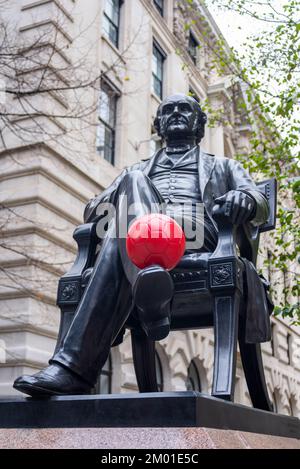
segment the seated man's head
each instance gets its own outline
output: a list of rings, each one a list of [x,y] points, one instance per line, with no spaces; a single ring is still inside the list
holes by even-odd
[[[187,96],[183,94],[177,94],[165,98],[158,108],[157,115],[154,124],[158,134],[164,139],[168,141],[189,139],[195,139],[195,143],[199,143],[202,138],[203,138],[205,125],[207,121],[207,117],[196,100],[190,96]]]

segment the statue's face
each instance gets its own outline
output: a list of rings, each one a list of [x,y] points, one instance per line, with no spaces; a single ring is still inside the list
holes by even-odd
[[[160,107],[160,132],[163,137],[168,139],[173,138],[181,138],[185,136],[196,135],[197,128],[198,114],[197,108],[198,104],[195,100],[184,95],[174,95],[164,100]]]

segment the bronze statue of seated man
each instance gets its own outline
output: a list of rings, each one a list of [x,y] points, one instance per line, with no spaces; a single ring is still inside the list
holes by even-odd
[[[200,221],[192,207],[188,215],[196,225],[200,224],[204,232],[204,243],[194,249],[199,252],[214,252],[218,238],[217,226],[213,218],[214,209],[226,206],[226,215],[234,225],[250,223],[257,227],[268,219],[269,209],[267,200],[240,164],[234,160],[205,153],[198,145],[204,135],[206,116],[195,99],[181,94],[167,97],[158,108],[155,124],[158,133],[163,139],[166,145],[151,158],[124,170],[108,189],[90,201],[85,210],[84,219],[86,223],[97,221],[102,208],[109,202],[117,209],[109,223],[87,286],[79,304],[73,321],[61,345],[52,358],[48,367],[33,376],[22,376],[15,381],[14,387],[18,390],[33,396],[38,395],[82,394],[90,391],[96,382],[99,371],[107,359],[112,344],[126,321],[131,310],[121,306],[125,295],[131,295],[131,303],[137,310],[142,327],[150,339],[159,340],[167,336],[170,329],[170,305],[173,294],[173,281],[168,271],[157,265],[139,270],[127,257],[125,237],[116,236],[122,216],[126,214],[128,226],[136,217],[158,210],[163,205],[167,214],[176,213],[177,208],[186,202],[193,206],[202,202],[205,212]],[[130,214],[125,211],[133,204],[135,208]],[[141,292],[148,291],[147,299]],[[125,195],[127,199],[127,206],[123,202]]]

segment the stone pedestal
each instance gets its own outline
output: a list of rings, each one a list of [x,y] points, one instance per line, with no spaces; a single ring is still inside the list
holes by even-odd
[[[6,449],[190,449],[300,449],[300,440],[289,438],[236,431],[189,427],[191,428],[98,428],[28,429],[2,429],[0,433],[0,449]]]
[[[168,393],[131,394],[51,397],[47,399],[18,398],[12,397],[0,400],[0,448],[85,448],[114,449],[118,448],[171,449],[232,448],[300,448],[300,423],[299,419],[263,411],[231,403],[196,392],[175,392]]]

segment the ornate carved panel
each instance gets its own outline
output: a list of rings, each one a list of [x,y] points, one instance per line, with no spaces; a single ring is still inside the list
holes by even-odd
[[[59,283],[58,294],[58,303],[59,305],[64,304],[76,304],[79,302],[80,296],[80,284],[79,280],[75,280],[71,281],[62,281]]]
[[[217,287],[230,285],[230,286],[234,285],[234,279],[233,266],[232,262],[226,262],[228,263],[224,263],[214,264],[210,266],[210,270],[211,286],[213,287]]]

